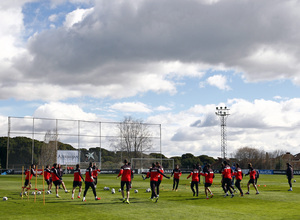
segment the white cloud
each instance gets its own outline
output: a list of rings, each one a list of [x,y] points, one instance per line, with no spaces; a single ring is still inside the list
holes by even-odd
[[[214,86],[220,89],[221,90],[231,90],[230,86],[227,85],[227,77],[223,75],[216,75],[209,77],[206,81],[209,85]]]
[[[95,114],[89,113],[84,112],[78,105],[67,104],[58,102],[50,102],[38,107],[35,111],[33,115],[33,117],[40,118],[61,119],[65,119],[80,120],[90,121],[97,120],[97,116]]]
[[[65,18],[64,26],[68,28],[72,27],[74,24],[79,23],[87,16],[93,12],[95,10],[92,8],[88,9],[77,9],[73,11],[66,15],[66,20]]]
[[[124,102],[122,103],[116,103],[110,106],[111,109],[120,111],[125,112],[140,112],[149,113],[153,111],[148,107],[148,106],[143,103],[137,102]]]

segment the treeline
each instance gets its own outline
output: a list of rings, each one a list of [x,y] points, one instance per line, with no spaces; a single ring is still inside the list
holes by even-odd
[[[33,140],[27,137],[14,137],[9,139],[9,168],[13,168],[30,165],[33,157],[33,163],[41,165],[52,164],[56,159],[56,150],[77,150],[72,146],[58,141],[57,144],[53,141],[44,142],[44,141]],[[80,156],[81,154],[81,162],[89,162],[89,158],[85,156],[89,152],[94,152],[94,155],[101,156],[101,162],[102,168],[106,168],[110,169],[115,168],[119,168],[120,164],[125,158],[131,160],[130,156],[124,151],[109,151],[102,148],[100,153],[100,149],[98,146],[97,148],[81,149]],[[168,158],[164,154],[155,153],[145,154],[143,153],[138,156],[144,158],[157,158],[157,162],[160,159],[174,159],[174,165],[177,164],[182,168],[192,168],[193,164],[197,164],[202,165],[206,163],[213,164],[216,160],[212,157],[205,155],[195,156],[191,153],[187,153],[179,156]],[[0,168],[6,168],[7,158],[7,145],[8,137],[0,137]],[[168,168],[172,168],[172,164],[170,160],[162,160],[163,167]],[[146,161],[144,167],[150,166],[151,160]],[[99,158],[95,157],[96,161],[99,161]],[[133,164],[134,166],[138,166],[138,164]]]

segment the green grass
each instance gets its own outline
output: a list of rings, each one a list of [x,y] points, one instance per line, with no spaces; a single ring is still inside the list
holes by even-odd
[[[87,194],[87,201],[83,202],[79,199],[71,200],[71,193],[66,194],[62,189],[59,193],[62,198],[55,198],[55,194],[45,195],[46,201],[45,206],[43,203],[43,195],[37,195],[34,203],[34,195],[21,199],[20,194],[21,190],[22,180],[20,175],[9,175],[5,176],[0,176],[0,197],[7,196],[9,201],[0,201],[0,219],[50,219],[54,220],[67,219],[177,219],[201,219],[199,218],[211,219],[300,219],[300,177],[296,176],[297,183],[293,183],[293,192],[288,192],[288,186],[287,179],[282,175],[261,175],[258,182],[260,194],[256,196],[253,187],[250,188],[250,195],[246,195],[241,198],[238,194],[233,198],[228,197],[224,199],[220,184],[220,175],[216,175],[213,186],[211,188],[214,194],[213,199],[205,200],[204,189],[202,181],[200,187],[200,193],[199,197],[193,197],[190,188],[190,179],[186,179],[187,175],[181,176],[178,192],[172,191],[172,179],[169,180],[164,177],[161,187],[160,197],[158,203],[154,203],[149,200],[151,193],[146,193],[146,189],[149,188],[149,179],[143,181],[140,175],[136,175],[133,181],[133,188],[131,192],[130,205],[121,202],[121,193],[117,192],[120,187],[120,179],[115,179],[116,175],[99,175],[98,180],[97,194],[102,199],[95,202],[91,188]],[[65,175],[63,179],[68,189],[71,190],[73,178],[71,175]],[[109,191],[103,191],[105,186],[116,189],[116,194],[113,194]],[[246,184],[249,177],[246,177],[242,182],[244,191],[246,192]],[[42,178],[38,177],[38,188],[42,188]],[[136,189],[140,190],[137,194],[133,192]],[[77,188],[74,196],[77,196],[78,190]],[[33,186],[36,181],[33,179]]]

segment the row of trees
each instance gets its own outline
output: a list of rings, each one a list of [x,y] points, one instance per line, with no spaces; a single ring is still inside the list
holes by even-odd
[[[231,163],[235,162],[239,163],[241,167],[246,168],[248,163],[252,163],[255,168],[260,169],[277,169],[275,170],[285,169],[286,165],[285,162],[282,157],[285,153],[285,151],[281,150],[276,150],[272,152],[266,152],[263,150],[258,149],[250,147],[243,147],[239,149],[236,152],[231,155],[232,156]]]

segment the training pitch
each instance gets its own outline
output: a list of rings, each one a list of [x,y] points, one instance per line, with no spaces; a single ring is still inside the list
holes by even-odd
[[[0,219],[50,219],[54,220],[63,219],[204,219],[300,219],[300,177],[295,176],[296,182],[293,182],[293,191],[288,191],[289,187],[285,175],[260,175],[258,182],[260,194],[256,195],[253,187],[250,188],[250,194],[242,197],[236,192],[234,198],[225,197],[220,185],[221,177],[218,173],[211,188],[215,196],[210,199],[206,199],[204,192],[203,180],[201,177],[200,192],[199,197],[193,197],[190,187],[190,183],[191,179],[186,179],[187,175],[181,175],[178,191],[172,191],[172,178],[169,180],[164,178],[160,187],[160,196],[157,204],[150,200],[151,193],[145,191],[149,186],[149,179],[143,180],[141,175],[135,175],[132,184],[132,188],[130,196],[130,204],[122,203],[121,193],[118,191],[120,187],[120,179],[116,179],[116,175],[110,175],[100,174],[98,178],[97,195],[102,199],[96,202],[91,189],[88,191],[85,202],[77,198],[78,192],[78,187],[75,192],[75,199],[71,201],[71,193],[65,193],[62,189],[58,191],[61,198],[55,198],[54,187],[52,190],[53,194],[45,195],[45,205],[43,201],[43,195],[36,195],[36,202],[33,195],[26,196],[22,199],[20,196],[21,188],[23,184],[21,175],[12,175],[0,176],[0,195],[1,199],[0,204]],[[68,190],[72,190],[73,175],[65,175],[63,178]],[[242,180],[242,189],[247,192],[246,187],[249,177],[249,175]],[[42,189],[43,185],[41,175],[37,180],[37,189]],[[35,189],[35,178],[31,181]],[[114,187],[116,194],[110,193]],[[104,187],[109,187],[111,190],[104,190]],[[7,201],[2,200],[3,197],[8,197]],[[139,193],[133,193],[137,189]]]

